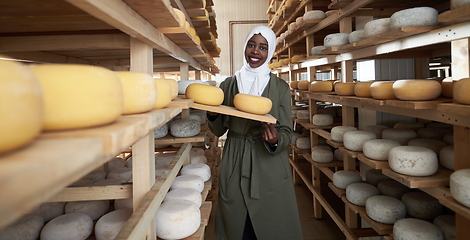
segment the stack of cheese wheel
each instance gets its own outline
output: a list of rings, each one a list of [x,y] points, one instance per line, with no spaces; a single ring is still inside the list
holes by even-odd
[[[365,177],[367,182],[377,187],[379,183],[383,182],[384,181],[391,180],[391,178],[383,174],[381,169],[370,169],[366,171]]]
[[[121,71],[115,71],[116,74],[120,80],[122,85],[124,100],[123,114],[132,114],[146,112],[151,110],[155,106],[157,98],[157,90],[155,82],[152,77],[152,76],[146,73],[137,72]]]
[[[336,94],[342,96],[353,96],[355,95],[354,91],[356,83],[354,82],[339,82],[334,85],[334,89]]]
[[[0,154],[23,146],[32,141],[41,132],[43,123],[43,95],[40,84],[35,78],[30,70],[19,62],[0,59],[0,91],[0,131],[3,135],[0,139]]]
[[[362,182],[362,179],[359,173],[353,171],[339,170],[341,171],[336,171],[333,175],[333,184],[338,188],[342,189],[346,189],[350,184]]]
[[[352,126],[336,126],[331,129],[331,137],[333,141],[342,143],[344,134],[350,131],[358,131],[358,129]]]
[[[66,64],[45,64],[32,66],[31,69],[41,84],[44,95],[44,130],[63,130],[90,127],[108,124],[115,121],[123,113],[123,90],[119,79],[114,72],[103,67],[82,65]]]
[[[414,7],[416,8],[411,8],[395,12],[395,13],[391,15],[390,20],[390,29],[399,29],[403,27],[415,27],[430,26],[434,26],[438,25],[438,12],[436,9],[429,7]]]
[[[410,192],[406,193],[402,196],[401,201],[405,204],[407,211],[408,216],[424,220],[431,221],[435,219],[435,218],[443,213],[443,206],[439,202],[439,200],[433,197],[426,193],[417,191],[419,192]]]
[[[310,84],[310,91],[313,92],[329,92],[333,90],[333,83],[329,81],[312,81]]]
[[[370,89],[371,84],[374,82],[370,81],[367,81],[369,82],[357,82],[355,85],[354,90],[354,94],[359,97],[372,97]]]
[[[364,143],[369,140],[376,139],[376,137],[374,133],[365,131],[350,131],[343,134],[343,143],[345,147],[349,150],[354,151],[362,151]]]
[[[433,224],[439,228],[442,232],[444,236],[444,240],[451,239],[456,239],[456,230],[455,215],[445,214],[447,215],[441,215],[437,217],[433,220]]]
[[[376,136],[378,139],[382,138],[382,134],[383,130],[388,128],[387,126],[383,125],[365,125],[367,126],[363,126],[358,130],[373,132]]]
[[[370,38],[379,35],[390,31],[390,18],[382,18],[380,19],[372,20],[368,22],[364,25],[364,34],[366,38]]]
[[[216,106],[220,105],[223,102],[224,98],[224,93],[221,89],[217,87],[204,84],[197,83],[193,83],[186,88],[185,95],[187,99],[194,99],[194,102],[207,105]]]
[[[40,232],[44,225],[44,221],[41,216],[33,214],[26,214],[12,224],[0,230],[0,240],[8,240],[19,239],[34,240],[39,239]]]
[[[462,104],[470,105],[470,94],[468,94],[470,91],[470,78],[465,78],[454,82],[453,85],[453,96],[455,101]]]
[[[69,213],[57,217],[48,222],[43,228],[40,235],[40,239],[57,240],[63,240],[65,235],[69,239],[86,239],[90,236],[93,231],[93,221],[88,215],[81,213]]]
[[[95,236],[97,240],[111,240],[115,239],[118,234],[121,230],[132,214],[133,212],[132,208],[121,208],[110,212],[106,214],[97,221],[95,225]]]
[[[301,90],[308,90],[308,86],[310,83],[309,81],[301,80],[303,81],[298,81],[298,89]]]
[[[382,132],[382,139],[388,139],[393,140],[397,142],[402,146],[407,145],[410,140],[414,139],[418,136],[416,132],[410,129],[398,128],[387,128],[389,129],[384,129]]]
[[[443,234],[439,228],[431,223],[427,221],[419,219],[413,218],[405,218],[400,220],[396,221],[393,227],[393,235],[394,239],[400,240],[415,239],[438,240],[444,240]]]
[[[260,115],[264,115],[270,112],[272,107],[272,102],[269,98],[265,97],[246,94],[240,93],[239,93],[235,95],[233,100],[235,108],[241,111]]]
[[[362,182],[358,183],[353,183],[349,185],[346,189],[346,197],[348,201],[355,205],[361,206],[365,206],[365,203],[368,198],[372,196],[379,195],[379,192],[377,188],[371,184],[367,183],[363,183]]]
[[[375,160],[386,161],[388,160],[388,154],[391,149],[400,145],[399,143],[393,140],[385,139],[372,139],[364,142],[363,145],[362,151],[364,155],[368,158]]]
[[[376,195],[368,198],[365,205],[367,215],[372,219],[380,223],[387,224],[393,224],[399,220],[406,217],[406,208],[403,202],[395,198],[387,196],[380,195]]]
[[[442,88],[440,82],[433,80],[396,80],[392,86],[394,95],[400,100],[421,101],[432,100],[436,98],[441,95]]]
[[[188,200],[177,199],[163,202],[157,211],[156,216],[156,232],[158,237],[164,239],[182,239],[190,236],[196,232],[199,228],[201,220],[201,215],[200,210],[196,203]]]
[[[456,171],[451,174],[450,179],[450,190],[452,195],[456,201],[468,208],[470,208],[470,169],[466,168],[468,169],[461,169]]]
[[[373,98],[379,100],[385,100],[396,99],[396,98],[393,92],[393,86],[394,82],[392,81],[374,81],[370,86],[370,91]]]
[[[381,182],[377,185],[378,191],[379,189],[380,194],[392,197],[397,199],[401,199],[402,196],[406,193],[410,192],[412,190],[411,189],[400,183],[394,180],[386,180]]]
[[[455,170],[454,165],[454,146],[450,145],[452,146],[447,146],[441,149],[439,153],[439,161],[442,166],[450,170]]]
[[[407,175],[412,176],[428,176],[432,175],[437,172],[438,168],[438,161],[437,154],[433,151],[429,149],[424,147],[408,146],[398,146],[400,147],[395,147],[390,150],[388,159],[390,168],[396,172]]]

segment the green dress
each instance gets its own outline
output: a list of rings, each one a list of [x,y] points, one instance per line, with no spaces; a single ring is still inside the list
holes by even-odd
[[[223,152],[218,181],[219,191],[216,205],[215,234],[220,240],[241,240],[248,211],[258,240],[303,240],[292,177],[292,173],[288,157],[287,148],[291,142],[292,127],[291,116],[291,98],[289,86],[285,81],[272,74],[271,78],[262,95],[271,99],[273,103],[270,114],[278,120],[275,126],[279,135],[277,147],[272,147],[262,137],[263,130],[260,122],[226,115],[221,115],[209,122],[210,129],[216,136],[221,136],[229,129]],[[235,76],[227,78],[219,87],[226,93],[223,105],[233,106],[233,98],[238,92],[237,82]]]

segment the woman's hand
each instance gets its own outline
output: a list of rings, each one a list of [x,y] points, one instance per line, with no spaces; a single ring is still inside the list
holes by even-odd
[[[275,127],[274,128],[274,124],[270,123],[262,122],[263,132],[263,137],[268,143],[272,144],[276,144],[278,141],[278,133]]]

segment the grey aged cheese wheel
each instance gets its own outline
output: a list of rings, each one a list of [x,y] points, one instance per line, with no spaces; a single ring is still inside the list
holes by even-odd
[[[393,140],[385,139],[372,139],[365,142],[364,142],[362,151],[364,155],[368,158],[376,160],[387,161],[388,159],[388,154],[390,150],[394,147],[400,146],[401,145],[397,142]]]
[[[191,109],[190,114],[191,115],[195,115],[199,116],[200,124],[203,125],[207,120],[207,112],[204,110],[197,110]]]
[[[454,140],[453,133],[447,133],[449,134],[445,134],[443,138],[443,141],[448,145],[454,145]]]
[[[170,132],[172,136],[177,137],[190,137],[198,135],[200,133],[201,129],[200,125],[198,120],[192,119],[179,119],[172,122],[170,128]]]
[[[362,179],[359,173],[352,171],[341,170],[336,172],[333,175],[333,185],[341,189],[346,189],[350,184],[355,183],[362,182]]]
[[[410,129],[414,131],[418,131],[419,129],[424,128],[424,124],[423,123],[415,122],[397,122],[394,126],[394,128],[401,128]]]
[[[40,232],[44,225],[44,221],[42,217],[38,215],[34,214],[26,214],[18,220],[12,224],[0,230],[0,240],[35,240],[39,238]]]
[[[427,148],[432,150],[437,154],[439,154],[440,150],[446,146],[446,144],[442,141],[435,139],[417,138],[418,139],[413,139],[408,142],[408,146],[418,146]]]
[[[107,174],[107,179],[120,179],[124,181],[130,181],[132,178],[132,168],[119,168],[121,169],[116,169],[112,171]]]
[[[117,211],[117,209],[129,208],[133,209],[133,200],[132,198],[129,198],[125,199],[116,199],[114,202],[114,207]]]
[[[333,118],[331,115],[327,114],[314,114],[312,118],[312,123],[317,126],[329,126],[333,124]]]
[[[166,194],[164,200],[162,201],[168,201],[178,199],[188,200],[193,202],[197,204],[199,208],[202,204],[202,196],[200,192],[194,189],[190,188],[180,188],[178,189],[174,189],[170,191]]]
[[[164,124],[159,128],[154,131],[154,139],[159,139],[164,137],[167,136],[169,130],[168,129],[168,124],[166,123]]]
[[[364,34],[366,38],[374,37],[374,36],[382,34],[390,31],[390,18],[380,18],[382,19],[378,19],[367,22],[364,26]]]
[[[43,228],[40,235],[40,240],[84,240],[88,238],[91,234],[93,230],[93,221],[88,215],[81,213],[69,213],[57,217],[48,222]]]
[[[383,130],[388,128],[387,126],[383,125],[366,125],[368,126],[359,127],[359,130],[373,132],[376,136],[378,139],[382,138],[382,134]]]
[[[108,213],[99,219],[96,223],[95,230],[95,234],[96,240],[113,240],[121,230],[134,211],[130,208],[122,208]]]
[[[461,169],[452,173],[450,179],[450,187],[451,193],[455,200],[468,208],[470,208],[470,169]]]
[[[387,180],[380,182],[377,186],[379,192],[383,195],[389,196],[397,199],[401,199],[402,196],[406,193],[407,193],[411,191],[411,189],[398,182],[394,180]]]
[[[193,202],[186,200],[171,200],[163,202],[157,211],[156,216],[156,230],[158,238],[167,239],[180,239],[188,237],[197,231],[199,228],[201,220],[200,210],[198,206]]]
[[[189,164],[185,166],[181,169],[181,175],[195,175],[199,176],[205,181],[209,180],[211,176],[211,170],[209,166],[207,164],[203,163],[196,163],[192,164]]]
[[[323,45],[319,45],[321,46],[315,46],[311,48],[311,55],[322,55],[322,50],[327,48]]]
[[[339,161],[343,161],[344,157],[344,156],[343,152],[339,149],[335,149],[334,152],[334,158]]]
[[[412,139],[417,138],[417,133],[414,131],[410,129],[394,128],[387,128],[389,129],[384,129],[382,132],[382,139],[388,139],[396,141],[402,146],[407,145],[408,142]]]
[[[443,234],[444,240],[456,240],[456,230],[455,215],[439,215],[441,216],[437,216],[433,221],[433,224],[439,228],[442,232]]]
[[[405,218],[396,222],[393,227],[393,236],[395,240],[416,240],[420,239],[433,240],[444,240],[443,235],[440,229],[431,223],[427,221],[422,220],[413,218]]]
[[[177,80],[178,86],[178,94],[181,95],[185,95],[186,90],[188,86],[194,83],[197,83],[209,85],[207,82],[199,80],[179,80],[178,82]]]
[[[343,143],[346,148],[352,151],[361,151],[363,150],[363,146],[365,142],[372,139],[376,139],[376,135],[374,133],[365,131],[350,131],[343,134]]]
[[[387,224],[393,224],[399,220],[406,217],[406,210],[405,206],[403,202],[395,198],[387,196],[380,195],[376,195],[368,198],[365,205],[367,215],[372,219],[380,223]]]
[[[303,137],[299,137],[296,141],[296,144],[297,148],[302,149],[310,149],[310,137],[306,137],[302,136]]]
[[[325,18],[326,16],[324,12],[320,10],[312,10],[304,13],[303,17],[304,21],[313,20],[320,20]]]
[[[327,149],[322,149],[318,148],[316,149],[312,149],[311,155],[312,153],[312,159],[314,162],[323,163],[328,163],[333,161],[334,159],[333,153],[332,151]]]
[[[343,136],[346,132],[353,131],[358,131],[358,129],[352,126],[336,126],[331,129],[331,139],[336,142],[343,142]]]
[[[429,7],[414,7],[416,8],[411,8],[395,12],[395,13],[391,15],[390,20],[390,29],[398,29],[404,27],[411,27],[432,26],[436,26],[438,23],[438,12],[436,9]]]
[[[76,201],[68,202],[65,206],[65,214],[77,212],[78,213],[82,213],[88,215],[92,220],[96,220],[102,216],[107,212],[108,212],[109,206],[109,200],[95,200],[91,201]]]
[[[366,171],[365,177],[367,182],[377,187],[379,183],[383,182],[384,181],[392,180],[391,178],[383,174],[381,169],[370,169]]]
[[[393,171],[403,174],[411,176],[428,176],[432,175],[437,172],[438,168],[438,161],[437,154],[433,151],[429,149],[424,147],[408,146],[400,146],[392,148],[389,152],[389,156],[388,159],[390,167]]]
[[[443,148],[442,148],[439,153],[439,161],[442,166],[450,170],[455,170],[454,167],[454,150],[453,146],[447,146]]]
[[[358,42],[367,38],[365,36],[365,32],[362,28],[361,30],[357,30],[350,33],[349,36],[349,43],[353,43]]]
[[[448,129],[442,128],[422,128],[417,131],[418,138],[429,138],[433,139],[442,140],[445,135],[451,133],[452,133],[452,131]]]
[[[372,196],[379,195],[379,191],[376,187],[371,184],[367,183],[361,183],[353,183],[349,185],[346,189],[346,197],[348,201],[355,205],[361,206],[365,206],[365,203],[368,198]]]
[[[411,217],[430,221],[442,214],[443,210],[443,206],[439,202],[439,200],[433,197],[426,193],[422,192],[408,192],[403,195],[401,199],[405,205],[407,210],[407,214]]]
[[[302,120],[308,120],[310,119],[310,115],[309,110],[300,110],[298,111],[297,111],[296,115],[297,119]]]
[[[349,33],[335,33],[331,34],[328,34],[324,39],[324,46],[327,47],[341,46],[349,44]]]
[[[171,190],[181,188],[192,188],[200,192],[202,192],[204,188],[204,183],[203,179],[199,176],[195,175],[181,175],[176,177],[172,184],[170,188]]]
[[[66,203],[64,202],[45,202],[47,203],[43,203],[32,211],[31,214],[35,214],[41,216],[44,220],[44,222],[48,222],[52,219],[64,214],[64,207]]]
[[[296,144],[296,140],[302,136],[300,133],[294,132],[292,134],[291,144]]]

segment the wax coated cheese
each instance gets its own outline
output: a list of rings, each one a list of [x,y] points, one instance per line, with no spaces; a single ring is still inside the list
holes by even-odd
[[[354,93],[356,96],[361,97],[372,97],[370,89],[370,87],[373,82],[371,81],[367,82],[358,82],[355,84]]]
[[[107,124],[113,122],[122,114],[124,101],[123,92],[120,80],[114,72],[103,67],[82,65],[66,64],[42,64],[33,66],[30,68],[40,83],[43,91],[44,99],[44,130],[61,130],[81,128],[97,126]]]
[[[301,90],[308,90],[308,85],[311,83],[308,81],[298,81],[298,89]]]
[[[408,216],[420,219],[425,220],[431,221],[438,216],[442,214],[443,210],[443,206],[439,202],[439,200],[433,197],[426,193],[422,192],[411,192],[403,194],[401,201],[405,204]]]
[[[262,115],[266,114],[270,112],[272,107],[272,101],[268,98],[260,96],[257,96],[246,94],[239,93],[235,95],[233,100],[235,108],[239,109],[238,110],[250,113]]]
[[[168,106],[170,103],[172,99],[172,90],[169,81],[161,79],[154,79],[157,92],[157,97],[156,102],[153,108],[156,109],[160,109]]]
[[[299,81],[291,81],[290,83],[290,87],[293,89],[298,89],[298,85]]]
[[[332,82],[328,81],[312,81],[310,84],[310,91],[313,92],[329,92],[333,90],[333,86]]]
[[[122,86],[124,99],[123,114],[132,114],[146,112],[151,110],[154,106],[156,102],[157,98],[157,92],[155,82],[152,77],[152,76],[146,73],[137,72],[121,71],[115,71],[116,74],[120,80]]]
[[[393,238],[396,240],[419,240],[423,239],[430,240],[444,240],[443,235],[440,229],[431,223],[427,221],[414,218],[406,218],[396,221],[393,227]]]
[[[453,98],[453,81],[444,81],[440,83],[442,84],[441,85],[442,89],[441,95],[447,98]]]
[[[20,147],[32,141],[42,130],[44,111],[43,113],[43,95],[40,84],[29,69],[18,62],[0,59],[0,131],[2,135],[0,139],[0,153],[6,152]]]
[[[189,85],[186,89],[186,93],[185,91],[186,98],[190,99],[194,99],[194,102],[207,105],[216,106],[220,105],[223,102],[224,98],[224,93],[221,89],[217,87],[204,84],[196,83]]]
[[[198,207],[195,203],[187,200],[172,200],[163,202],[157,211],[156,216],[156,232],[158,237],[162,239],[180,239],[185,238],[190,236],[198,230],[200,225],[201,219],[200,209]]]
[[[359,173],[352,171],[341,170],[336,172],[333,175],[333,184],[337,187],[341,189],[346,189],[350,184],[355,183],[362,182],[362,179]]]
[[[400,100],[421,101],[432,100],[440,96],[442,89],[441,85],[438,81],[432,80],[396,80],[392,86],[394,95]]]
[[[370,90],[371,94],[374,99],[383,100],[385,100],[396,99],[396,98],[393,92],[393,86],[394,82],[392,81],[376,81],[370,85]]]
[[[390,149],[389,154],[388,160],[391,169],[399,173],[411,176],[428,176],[432,175],[437,172],[438,168],[438,161],[437,154],[433,151],[429,149],[424,147],[410,146],[401,146]]]
[[[171,90],[171,92],[172,100],[176,98],[178,95],[178,84],[176,80],[172,79],[164,79],[169,83]]]
[[[453,96],[455,101],[462,104],[466,104],[469,105],[470,103],[470,78],[465,78],[453,82]]]
[[[399,143],[393,140],[385,139],[372,139],[364,142],[362,150],[364,155],[368,158],[375,160],[386,161],[388,160],[388,154],[391,149],[400,145]]]
[[[188,86],[194,83],[206,84],[209,85],[208,83],[200,80],[179,80],[178,82],[177,80],[178,88],[178,94],[181,95],[185,95],[186,89]]]
[[[102,217],[96,222],[95,229],[95,234],[96,240],[111,240],[115,239],[118,234],[121,230],[134,211],[130,208],[121,208],[123,209],[118,209],[108,213]]]
[[[53,219],[46,224],[42,230],[40,235],[40,239],[49,240],[79,239],[86,239],[90,236],[93,231],[93,221],[88,215],[81,213],[69,213],[57,217]]]
[[[353,96],[355,95],[354,91],[356,83],[354,82],[339,82],[334,85],[334,87],[335,93],[342,96]]]
[[[468,169],[461,169],[456,171],[451,174],[450,179],[450,187],[451,193],[453,197],[455,200],[468,208],[470,208],[470,169],[466,168]]]
[[[380,223],[387,224],[393,224],[399,220],[406,217],[406,208],[403,202],[395,198],[387,196],[379,195],[375,195],[377,196],[372,196],[367,199],[365,206],[367,215],[372,219]]]

